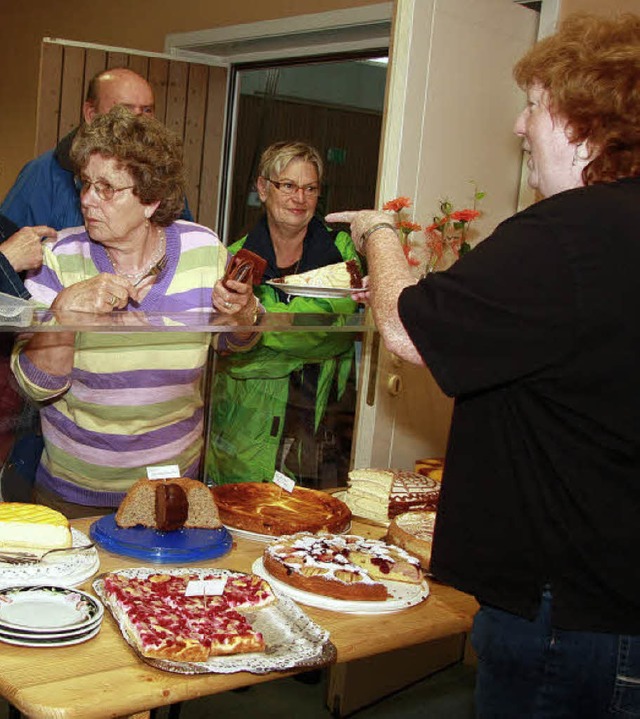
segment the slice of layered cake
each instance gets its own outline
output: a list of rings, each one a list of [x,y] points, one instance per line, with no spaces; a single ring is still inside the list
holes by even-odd
[[[293,274],[280,278],[274,279],[273,283],[296,286],[345,289],[362,287],[362,275],[358,264],[356,260],[351,259],[346,261],[325,266],[299,274]]]
[[[352,470],[349,474],[348,487],[344,501],[355,515],[386,524],[397,515],[412,510],[435,510],[439,499],[440,483],[435,479],[410,471],[391,469],[376,469],[368,468]]]

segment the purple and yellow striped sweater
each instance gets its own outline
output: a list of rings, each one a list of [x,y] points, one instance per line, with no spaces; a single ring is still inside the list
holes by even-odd
[[[74,367],[70,376],[61,378],[45,374],[20,353],[20,342],[14,351],[13,369],[24,391],[40,405],[45,448],[35,482],[70,502],[95,506],[117,506],[132,483],[146,474],[146,466],[177,464],[183,476],[196,476],[203,443],[203,409],[202,382],[210,338],[210,334],[173,332],[132,333],[77,333]],[[129,310],[166,313],[211,309],[211,295],[215,282],[223,275],[229,255],[212,230],[193,223],[178,221],[166,228],[167,266],[140,304],[127,306]],[[58,241],[46,247],[42,269],[25,282],[35,301],[48,307],[61,289],[101,273],[114,271],[102,245],[90,240],[83,227],[60,231]]]

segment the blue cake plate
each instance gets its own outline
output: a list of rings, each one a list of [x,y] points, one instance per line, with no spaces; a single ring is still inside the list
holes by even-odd
[[[115,513],[102,517],[90,526],[90,536],[93,541],[108,551],[155,563],[173,563],[192,562],[221,557],[231,550],[233,539],[225,527],[214,529],[183,529],[167,532],[145,527],[122,528],[116,525]]]

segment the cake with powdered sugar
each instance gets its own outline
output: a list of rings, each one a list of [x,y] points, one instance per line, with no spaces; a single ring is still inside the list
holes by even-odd
[[[348,487],[344,500],[354,515],[385,524],[398,515],[411,510],[436,510],[440,492],[440,483],[437,479],[407,470],[366,468],[353,470],[348,474]]]
[[[346,535],[299,533],[281,537],[266,547],[263,556],[264,569],[273,577],[295,588],[337,599],[360,601],[384,601],[389,595],[383,580],[418,584],[423,580],[418,560],[400,548],[378,540],[369,539],[355,535]]]
[[[362,275],[357,260],[351,259],[342,262],[324,266],[298,274],[293,274],[272,280],[273,283],[296,286],[316,287],[318,288],[355,289],[362,287]]]

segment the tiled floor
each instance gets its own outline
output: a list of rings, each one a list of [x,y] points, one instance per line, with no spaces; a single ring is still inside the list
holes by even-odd
[[[253,719],[281,719],[285,717],[311,719],[331,719],[332,715],[325,703],[326,686],[324,680],[317,684],[304,684],[291,678],[287,678],[258,685],[244,692],[229,692],[183,703],[179,719],[224,719],[244,716]],[[464,665],[455,665],[415,684],[351,715],[355,719],[473,719],[473,697],[474,669]],[[158,719],[166,719],[168,713],[166,709],[158,712]]]
[[[181,706],[180,719],[234,719],[239,716],[254,719],[299,719],[332,719],[332,714],[325,705],[326,686],[324,680],[316,684],[305,684],[290,677],[254,686],[246,691],[225,693],[186,702]],[[473,719],[473,697],[474,669],[459,663],[351,715],[355,719]],[[8,719],[8,706],[3,701],[0,705],[0,719]],[[169,713],[167,707],[156,712],[156,719],[167,719]]]

